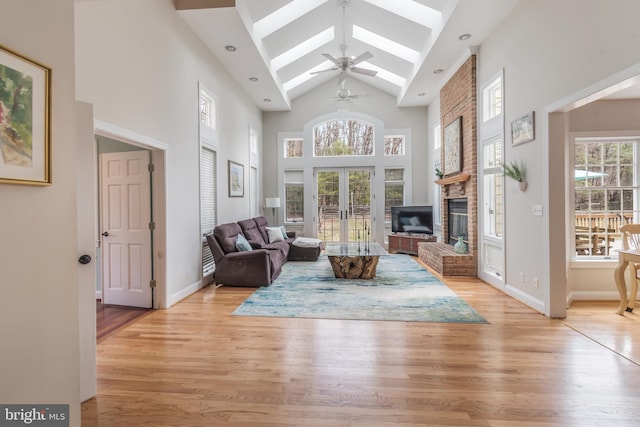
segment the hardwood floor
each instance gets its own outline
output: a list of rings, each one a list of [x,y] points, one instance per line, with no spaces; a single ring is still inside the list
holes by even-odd
[[[101,300],[96,300],[97,343],[101,342],[121,329],[134,322],[143,316],[147,315],[152,310],[139,308],[104,305]]]
[[[82,405],[83,426],[410,426],[416,425],[517,427],[526,426],[638,426],[640,421],[640,319],[638,313],[617,316],[615,302],[573,304],[566,320],[549,319],[476,279],[446,280],[447,284],[486,318],[491,324],[456,324],[237,317],[229,315],[254,289],[207,287],[168,310],[156,310],[98,344],[98,396]]]

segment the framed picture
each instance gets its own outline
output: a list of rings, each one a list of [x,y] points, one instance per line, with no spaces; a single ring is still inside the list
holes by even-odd
[[[531,141],[535,139],[535,128],[534,113],[533,111],[511,122],[511,126],[512,140],[512,146],[522,144]]]
[[[244,166],[241,164],[230,160],[228,161],[229,181],[229,197],[244,197]]]
[[[50,85],[51,73],[50,69],[5,48],[0,45],[0,183],[36,185],[51,185],[50,134]]]
[[[445,176],[448,176],[462,171],[462,115],[444,128],[444,142],[443,146],[444,150],[444,159],[443,172]]]

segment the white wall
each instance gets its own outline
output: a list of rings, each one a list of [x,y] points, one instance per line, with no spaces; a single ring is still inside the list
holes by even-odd
[[[566,293],[566,260],[550,250],[565,247],[565,236],[551,224],[564,223],[565,209],[565,191],[561,138],[560,145],[552,144],[547,131],[549,122],[545,108],[638,63],[637,44],[640,34],[636,21],[640,13],[640,2],[633,0],[616,0],[615,5],[597,0],[532,0],[522,1],[481,47],[478,56],[478,84],[482,85],[501,68],[505,69],[504,90],[507,128],[512,120],[530,111],[536,111],[536,141],[514,147],[506,139],[505,162],[523,159],[527,165],[529,186],[527,192],[520,192],[507,185],[506,196],[505,242],[506,258],[505,291],[552,316],[564,316],[564,303],[560,297]],[[540,277],[540,289],[533,288],[531,280],[521,285],[519,279],[521,272],[528,278]],[[543,204],[545,217],[531,216],[531,207],[536,204]],[[553,167],[549,169],[550,159],[547,154],[552,153]]]
[[[0,403],[70,404],[71,426],[80,426],[79,363],[78,278],[76,215],[76,132],[74,91],[73,36],[73,0],[3,0],[0,4],[0,44],[52,69],[51,128],[53,185],[43,187],[0,184],[0,340]]]
[[[413,163],[411,180],[413,185],[412,199],[414,203],[425,203],[432,204],[433,194],[432,184],[433,180],[433,159],[428,158],[431,152],[428,144],[430,136],[427,130],[427,107],[397,107],[395,98],[357,79],[348,78],[346,86],[353,94],[369,94],[366,98],[358,99],[355,103],[335,102],[334,97],[338,88],[338,77],[293,100],[290,112],[265,112],[263,116],[264,120],[264,195],[277,195],[277,132],[302,132],[304,125],[313,119],[340,110],[347,110],[367,114],[382,121],[385,129],[411,129]]]
[[[261,141],[262,119],[260,111],[187,26],[174,8],[172,0],[110,0],[78,2],[77,11],[77,95],[79,99],[93,104],[96,119],[169,145],[166,155],[167,191],[167,230],[166,251],[168,295],[169,303],[199,286],[200,276],[199,184],[198,81],[202,82],[218,99],[220,150],[218,154],[218,223],[236,221],[249,216],[248,189],[244,198],[227,198],[227,159],[245,164],[245,183],[249,183],[249,126],[253,126]]]

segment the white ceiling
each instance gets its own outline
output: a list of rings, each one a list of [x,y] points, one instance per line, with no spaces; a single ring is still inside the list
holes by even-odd
[[[340,58],[343,38],[347,45],[346,55],[352,58],[369,51],[373,57],[355,66],[379,71],[375,77],[349,72],[345,83],[347,90],[351,79],[357,79],[396,97],[398,106],[424,106],[437,97],[440,89],[472,52],[477,49],[520,0],[174,0],[176,9],[186,22],[263,111],[288,111],[294,99],[331,80],[335,81],[336,92],[339,88],[340,70],[310,75],[308,70],[332,68],[333,64],[323,54]],[[640,96],[638,81],[600,95],[606,99],[636,98]],[[364,40],[360,33],[372,34],[392,45],[384,49],[377,41]],[[287,59],[286,55],[297,46],[301,46],[300,52]],[[235,46],[235,52],[226,51],[225,46]],[[295,78],[306,80],[294,86]],[[464,33],[471,36],[465,40],[459,39]],[[314,42],[316,35],[325,36]]]
[[[426,106],[438,93],[443,84],[506,16],[520,0],[234,0],[175,0],[176,8],[187,23],[257,104],[265,111],[288,111],[293,99],[330,80],[335,80],[336,91],[339,84],[340,70],[309,75],[308,70],[332,68],[333,64],[322,54],[327,53],[338,59],[342,56],[340,46],[346,41],[346,55],[353,58],[367,51],[374,56],[355,66],[379,71],[374,77],[348,71],[345,84],[348,89],[350,79],[358,79],[396,97],[398,106]],[[301,52],[288,59],[285,54],[301,43]],[[365,33],[391,44],[387,49],[378,41],[365,39]],[[302,43],[313,43],[315,35],[325,36],[310,47]],[[237,48],[233,53],[224,49],[228,44]],[[293,87],[295,78],[308,80]],[[467,40],[458,39],[461,34],[471,34]],[[235,4],[230,7],[219,7],[220,4]]]

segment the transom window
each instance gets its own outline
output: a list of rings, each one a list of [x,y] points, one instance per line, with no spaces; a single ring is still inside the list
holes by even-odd
[[[200,96],[199,108],[200,110],[200,123],[212,129],[216,129],[217,124],[215,118],[215,104],[214,100],[203,91],[201,91]]]
[[[638,217],[637,155],[640,138],[604,138],[576,138],[574,152],[574,183],[575,252],[576,258],[588,256],[608,257],[615,254],[613,250],[621,247],[620,225],[635,222]]]
[[[331,120],[316,125],[313,129],[314,153],[314,157],[345,156],[374,156],[374,128],[372,124],[364,121],[352,119],[345,120]]]
[[[401,156],[405,154],[405,139],[404,135],[396,135],[392,136],[385,136],[385,156]]]
[[[299,158],[303,157],[303,150],[304,142],[302,138],[288,138],[284,140],[284,158]]]
[[[498,77],[483,90],[483,116],[484,122],[502,114],[502,78]]]

